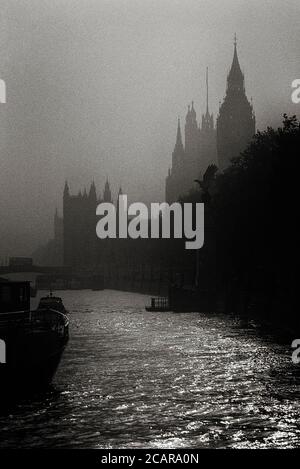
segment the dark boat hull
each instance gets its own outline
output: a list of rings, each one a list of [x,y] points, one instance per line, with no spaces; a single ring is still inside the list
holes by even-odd
[[[15,328],[1,335],[6,344],[6,363],[0,364],[0,394],[5,393],[21,394],[29,390],[38,390],[46,387],[51,383],[61,359],[64,350],[68,341],[68,334],[59,335],[57,331],[46,331],[35,328],[31,330],[23,330],[20,328]]]

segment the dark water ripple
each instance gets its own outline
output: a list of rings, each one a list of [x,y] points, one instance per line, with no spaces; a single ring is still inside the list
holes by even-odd
[[[145,313],[144,306],[149,299],[142,295],[110,291],[100,292],[62,292],[66,306],[71,310],[71,340],[55,380],[54,387],[45,394],[16,405],[0,417],[0,448],[56,447],[65,448],[150,448],[199,447],[268,448],[273,447],[288,448],[300,446],[300,369],[291,363],[291,350],[289,346],[279,345],[270,337],[262,338],[254,323],[243,325],[239,320],[214,314],[201,314]]]

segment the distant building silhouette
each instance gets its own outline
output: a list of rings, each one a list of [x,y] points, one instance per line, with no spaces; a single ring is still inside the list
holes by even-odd
[[[32,253],[33,260],[35,265],[59,266],[63,265],[63,218],[59,216],[57,208],[53,217],[54,226],[54,237],[47,242],[46,244],[39,247]]]
[[[238,156],[245,148],[255,133],[255,118],[252,106],[247,98],[245,90],[244,76],[241,70],[238,58],[237,49],[237,42],[235,36],[234,47],[234,54],[231,69],[227,78],[227,86],[226,95],[223,102],[220,107],[219,115],[217,119],[217,139],[218,161],[219,169],[224,170],[229,164],[231,159]]]
[[[110,203],[112,203],[112,196],[109,182],[107,177],[105,185],[105,187],[103,195],[103,202]]]
[[[63,238],[63,218],[59,216],[58,211],[57,209],[56,209],[54,217],[54,239],[57,243],[62,244]]]
[[[231,69],[227,78],[227,86],[226,95],[220,108],[215,127],[213,114],[209,112],[208,70],[206,76],[206,113],[202,115],[201,123],[198,127],[196,112],[193,103],[188,108],[185,127],[185,143],[183,147],[180,124],[178,119],[176,143],[172,156],[172,165],[168,172],[166,180],[166,201],[171,204],[192,189],[194,179],[203,175],[210,164],[217,164],[222,171],[229,165],[231,159],[239,154],[245,147],[255,133],[255,118],[252,106],[246,97],[244,81],[244,76],[240,67],[237,52],[237,42],[235,36],[234,47],[234,55]]]
[[[185,145],[183,146],[180,123],[178,118],[177,134],[175,147],[172,156],[172,166],[169,170],[166,182],[166,201],[171,204],[191,189],[194,179],[205,172],[209,164],[217,163],[216,132],[213,114],[209,113],[208,94],[208,70],[206,75],[207,95],[206,113],[202,115],[201,124],[198,125],[196,113],[193,101],[191,106],[188,106],[188,111],[186,116],[185,131]]]
[[[96,235],[96,226],[97,222],[96,207],[102,202],[108,202],[112,203],[112,195],[109,181],[107,178],[103,193],[103,197],[98,198],[95,184],[93,181],[87,194],[86,188],[82,194],[81,190],[77,195],[71,195],[68,183],[66,181],[63,196],[63,251],[64,265],[75,267],[91,267],[99,265],[99,261],[108,253],[103,252],[108,249],[108,244],[98,239]]]
[[[244,81],[244,76],[240,67],[237,52],[237,43],[235,37],[233,62],[227,80],[227,86],[226,95],[220,109],[216,125],[212,114],[209,109],[208,69],[206,73],[206,109],[198,125],[197,117],[193,102],[188,108],[185,123],[183,142],[180,120],[178,118],[176,141],[172,156],[172,165],[168,172],[166,180],[166,202],[173,203],[192,188],[194,180],[204,175],[209,164],[217,164],[222,171],[229,165],[231,158],[238,155],[245,147],[255,132],[255,118],[252,106],[246,97]],[[97,197],[97,193],[94,181],[91,185],[89,192],[85,190],[77,195],[71,195],[67,181],[64,188],[63,205],[63,222],[55,214],[55,239],[63,234],[63,261],[65,266],[82,267],[91,267],[116,259],[125,251],[125,243],[113,243],[113,240],[99,240],[96,235],[96,206],[102,202],[112,202],[112,195],[108,178],[106,180],[102,199]],[[126,248],[132,245],[128,241]],[[120,187],[119,195],[123,193]]]
[[[95,185],[93,181],[88,194],[85,189],[83,195],[81,191],[76,195],[71,195],[68,184],[66,181],[64,190],[63,203],[64,261],[64,265],[78,267],[87,265],[91,265],[95,262],[96,248],[96,207],[98,202]]]

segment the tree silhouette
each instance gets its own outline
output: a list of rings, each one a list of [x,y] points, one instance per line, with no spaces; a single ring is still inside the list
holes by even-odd
[[[224,294],[230,305],[227,309],[236,310],[242,305],[243,309],[249,309],[252,304],[256,305],[256,310],[273,318],[282,317],[283,313],[297,319],[294,306],[296,283],[296,250],[297,246],[296,221],[298,214],[297,198],[298,194],[298,172],[295,166],[298,162],[300,145],[300,123],[296,116],[289,117],[284,115],[283,126],[277,129],[269,128],[263,132],[258,132],[244,152],[232,161],[231,165],[221,174],[217,174],[217,169],[213,166],[208,168],[202,180],[196,180],[201,190],[191,192],[182,202],[206,202],[205,219],[213,228],[206,233],[206,242],[200,257],[207,260],[202,263],[204,269],[209,263],[209,257],[213,255],[213,250],[206,247],[212,239],[216,246],[216,275],[219,294]]]

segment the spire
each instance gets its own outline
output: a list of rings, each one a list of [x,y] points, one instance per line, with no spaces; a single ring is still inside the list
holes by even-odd
[[[95,184],[94,180],[93,180],[90,187],[89,194],[89,198],[91,198],[95,200],[97,199],[96,190]]]
[[[194,101],[192,101],[191,110],[191,115],[196,118],[196,112],[194,108]]]
[[[112,200],[110,186],[108,179],[108,177],[107,176],[106,180],[104,192],[103,196],[104,202],[112,202]]]
[[[201,131],[209,131],[214,130],[214,121],[213,114],[210,114],[209,109],[209,89],[208,70],[208,66],[206,69],[206,113],[202,115],[202,125],[200,126],[199,127]]]
[[[240,154],[251,140],[255,132],[255,120],[252,106],[248,100],[246,93],[244,82],[244,75],[241,70],[238,57],[237,44],[237,38],[235,34],[234,39],[234,51],[232,65],[227,80],[227,88],[225,97],[219,109],[219,115],[217,119],[217,139],[218,165],[221,171],[228,167],[232,159]]]
[[[176,141],[176,145],[178,146],[182,146],[182,137],[181,133],[180,118],[178,118],[177,134]]]
[[[188,108],[186,116],[186,123],[190,121],[191,119],[191,106],[189,105],[188,104]]]
[[[208,76],[208,66],[206,69],[206,114],[208,117],[209,113],[209,93]]]
[[[64,193],[64,197],[68,197],[69,195],[69,188],[67,180],[65,182]]]
[[[232,65],[228,77],[228,86],[229,88],[244,89],[244,76],[241,70],[241,68],[239,62],[237,50],[237,37],[235,33],[234,40],[234,53]]]
[[[188,155],[193,155],[195,156],[199,146],[199,130],[197,120],[196,112],[194,107],[194,103],[192,100],[191,108],[189,105],[189,111],[186,117],[185,132],[185,153]]]
[[[186,123],[192,124],[193,127],[196,121],[196,117],[197,119],[196,112],[194,106],[194,101],[192,101],[191,105],[188,105],[188,111],[186,117]]]
[[[177,168],[181,163],[184,157],[184,148],[182,140],[181,127],[180,123],[180,119],[178,116],[177,131],[176,142],[172,155],[172,169]],[[188,121],[188,115],[187,117],[187,123]]]
[[[181,152],[181,154],[184,150],[182,139],[181,128],[180,122],[180,118],[178,118],[177,132],[175,148],[174,147],[174,152],[177,153]]]

